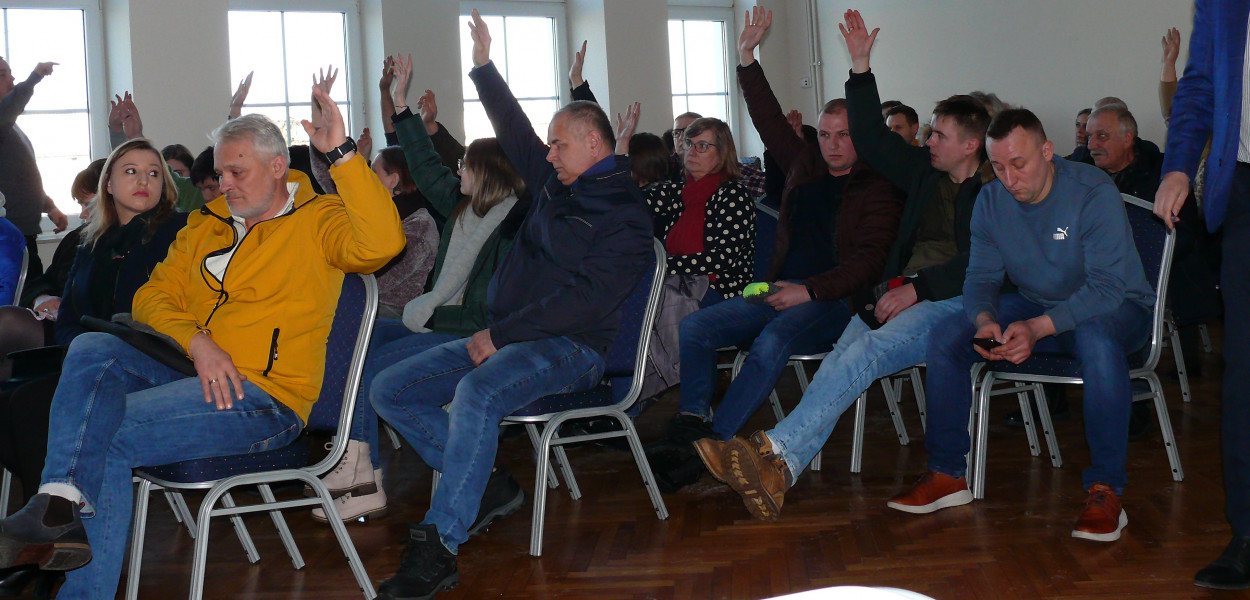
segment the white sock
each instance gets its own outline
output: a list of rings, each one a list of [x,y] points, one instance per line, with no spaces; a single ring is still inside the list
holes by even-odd
[[[44,493],[64,498],[77,505],[83,504],[83,495],[76,487],[70,484],[62,483],[44,483],[39,486],[37,493]]]

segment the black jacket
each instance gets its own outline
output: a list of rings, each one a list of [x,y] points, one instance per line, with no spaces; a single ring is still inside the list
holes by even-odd
[[[571,186],[560,182],[552,165],[545,160],[549,148],[535,135],[532,125],[492,62],[469,72],[501,146],[534,197],[510,251],[492,277],[487,297],[491,340],[498,349],[510,343],[563,336],[604,353],[614,336],[620,321],[620,307],[646,269],[653,227],[649,209],[631,176],[629,160],[622,156],[609,157],[578,178]]]

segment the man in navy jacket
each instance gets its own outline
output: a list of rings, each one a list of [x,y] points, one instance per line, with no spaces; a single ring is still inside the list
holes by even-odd
[[[649,210],[630,174],[628,158],[613,155],[615,140],[606,114],[592,102],[574,102],[557,112],[551,123],[546,145],[536,136],[526,115],[489,58],[490,35],[476,10],[470,27],[474,41],[472,79],[503,149],[534,197],[509,253],[495,273],[488,291],[489,326],[468,339],[437,346],[421,354],[410,382],[401,389],[374,391],[374,406],[442,477],[423,522],[410,528],[410,544],[397,574],[378,589],[382,598],[428,598],[459,583],[455,553],[484,514],[517,506],[507,494],[496,496],[491,487],[499,424],[504,417],[545,395],[588,390],[600,382],[604,368],[604,354],[620,323],[620,307],[647,267],[653,229]]]
[[[1245,433],[1250,424],[1250,401],[1245,394],[1250,381],[1250,314],[1244,308],[1250,300],[1250,73],[1250,61],[1245,60],[1250,16],[1250,0],[1197,0],[1188,63],[1174,99],[1162,180],[1155,199],[1155,212],[1170,224],[1178,217],[1208,137],[1212,147],[1207,163],[1203,210],[1210,231],[1223,227],[1223,258],[1221,278],[1225,312],[1222,448],[1226,497],[1226,514],[1233,531],[1233,539],[1221,557],[1195,575],[1195,585],[1220,589],[1250,589],[1250,440]]]

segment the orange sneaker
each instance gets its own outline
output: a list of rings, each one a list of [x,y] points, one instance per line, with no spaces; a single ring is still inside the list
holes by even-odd
[[[1113,490],[1105,484],[1095,483],[1089,489],[1089,494],[1085,502],[1085,508],[1071,533],[1072,537],[1101,542],[1115,541],[1120,538],[1122,529],[1127,525],[1128,519],[1120,501]]]
[[[921,475],[910,491],[895,496],[887,502],[887,506],[894,509],[915,514],[928,514],[944,508],[969,504],[973,499],[964,477],[956,478],[930,470]]]

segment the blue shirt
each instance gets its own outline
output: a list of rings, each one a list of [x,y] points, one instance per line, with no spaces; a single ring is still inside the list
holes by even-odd
[[[1115,311],[1125,300],[1152,310],[1156,297],[1146,278],[1120,193],[1108,176],[1095,166],[1072,162],[1055,156],[1053,184],[1045,199],[1032,205],[1018,202],[997,179],[981,189],[971,219],[971,242],[969,263],[963,290],[964,309],[971,320],[984,311],[997,318],[998,291],[1007,276],[1026,299],[1046,308],[1058,334],[1070,330],[1088,319]]]

